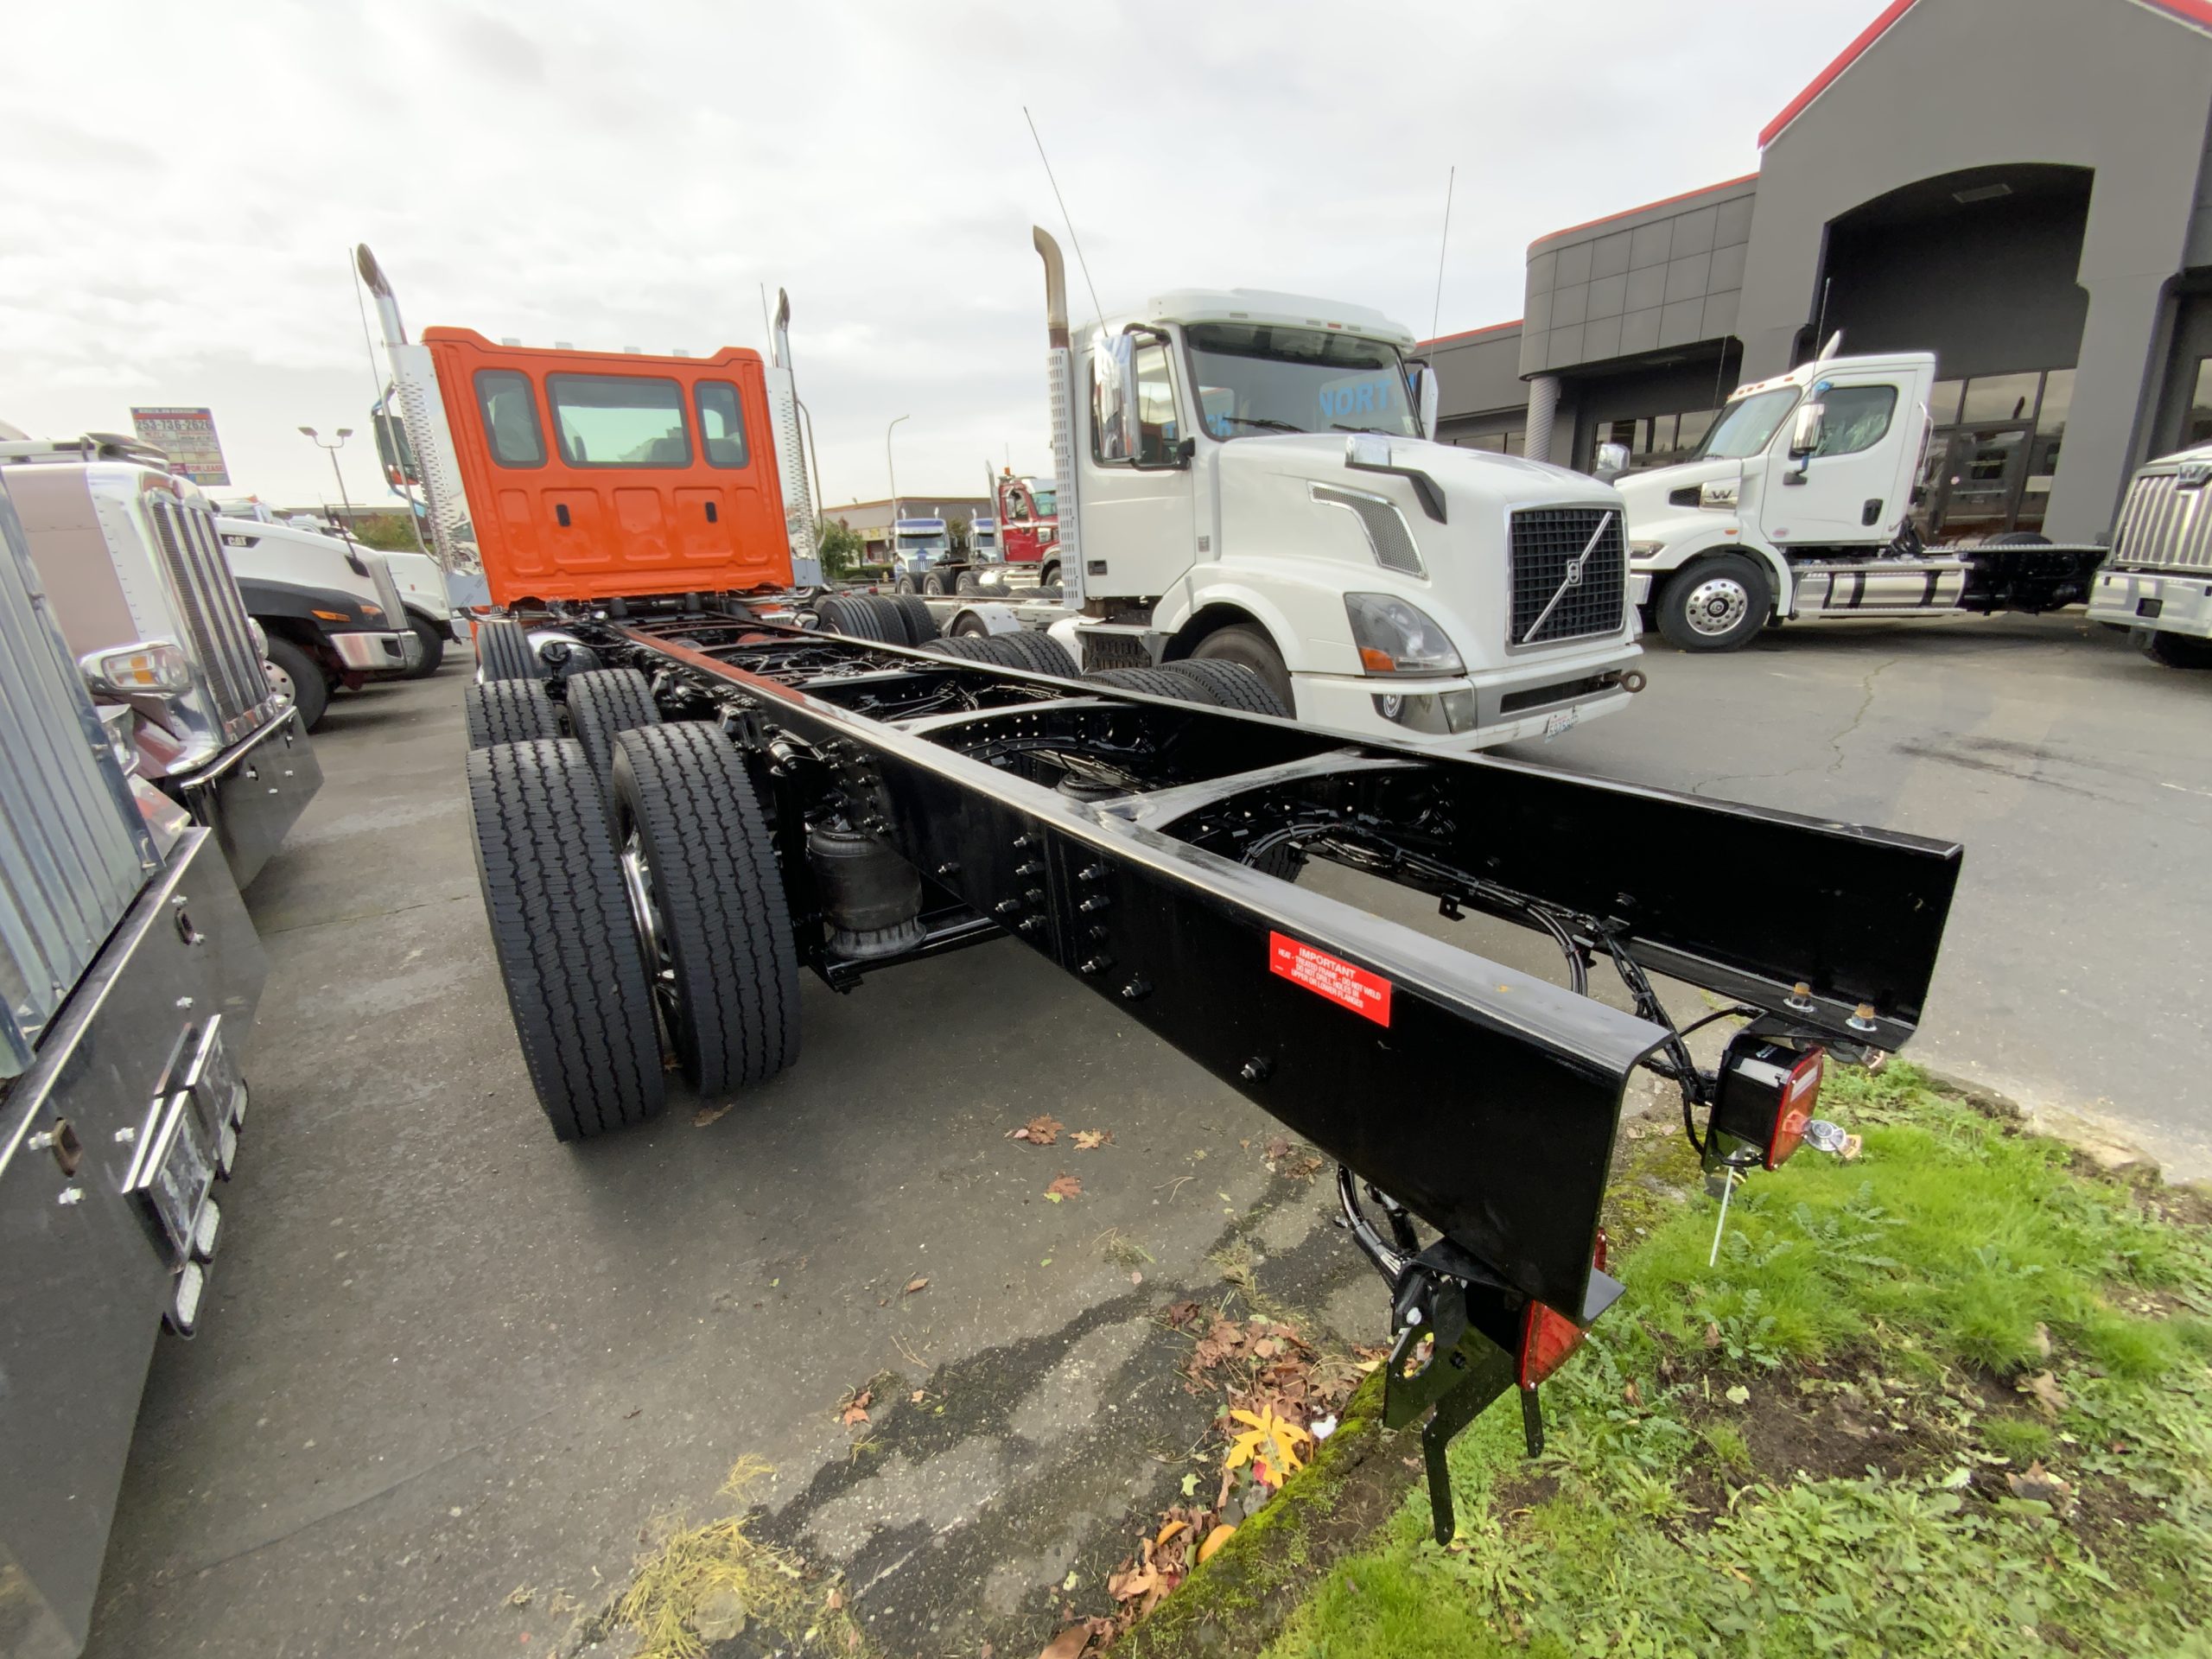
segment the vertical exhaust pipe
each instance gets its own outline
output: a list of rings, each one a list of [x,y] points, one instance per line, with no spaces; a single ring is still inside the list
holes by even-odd
[[[1077,467],[1076,438],[1077,394],[1074,373],[1075,360],[1069,327],[1064,260],[1056,241],[1043,227],[1033,227],[1033,241],[1045,267],[1048,342],[1048,394],[1053,460],[1058,487],[1058,550],[1064,606],[1079,612],[1084,605],[1084,567],[1082,555],[1082,505]]]

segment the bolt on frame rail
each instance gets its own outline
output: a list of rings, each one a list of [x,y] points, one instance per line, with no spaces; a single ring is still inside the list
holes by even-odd
[[[1687,1133],[1724,1177],[1780,1162],[1802,1138],[1822,1053],[1897,1048],[1919,1021],[1961,861],[1957,846],[1474,757],[1445,757],[1109,685],[826,631],[849,612],[763,606],[693,595],[572,607],[487,625],[484,674],[537,702],[564,696],[579,737],[607,725],[590,684],[620,679],[646,695],[613,740],[612,818],[582,811],[563,833],[621,867],[664,1039],[681,1058],[716,1038],[699,1027],[725,1017],[689,991],[671,919],[696,908],[639,853],[641,774],[651,724],[681,727],[744,774],[792,957],[842,990],[883,969],[1007,934],[1081,980],[1337,1160],[1345,1225],[1390,1285],[1394,1322],[1385,1417],[1396,1427],[1433,1409],[1424,1438],[1438,1536],[1452,1529],[1444,1447],[1487,1403],[1517,1387],[1533,1450],[1541,1443],[1535,1388],[1620,1289],[1605,1274],[1599,1217],[1625,1085],[1640,1065],[1680,1087]],[[1312,859],[1338,862],[1434,896],[1447,917],[1475,911],[1539,931],[1562,950],[1566,986],[1524,975],[1296,884]],[[1655,971],[1705,988],[1751,1018],[1712,1072],[1690,1057],[1679,1027],[1649,982]],[[1696,871],[1719,859],[1758,899],[1718,906]],[[1593,965],[1620,974],[1637,1011],[1620,1012],[1586,994]],[[823,857],[830,841],[892,870],[862,881]],[[710,942],[728,960],[747,957],[746,939]]]

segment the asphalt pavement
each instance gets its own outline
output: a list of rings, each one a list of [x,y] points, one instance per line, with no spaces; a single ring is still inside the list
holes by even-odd
[[[807,979],[799,1064],[706,1122],[680,1096],[651,1127],[580,1147],[554,1141],[528,1088],[490,950],[467,833],[457,664],[435,678],[340,698],[316,742],[327,785],[248,896],[273,967],[246,1065],[256,1101],[199,1339],[159,1346],[87,1650],[95,1656],[622,1652],[596,1616],[675,1521],[732,1513],[720,1485],[741,1458],[765,1460],[760,1531],[845,1577],[863,1627],[886,1656],[1033,1652],[1056,1627],[1070,1576],[1093,1593],[1147,1516],[1201,1467],[1210,1402],[1181,1389],[1164,1303],[1259,1297],[1347,1340],[1376,1340],[1386,1315],[1382,1289],[1326,1220],[1328,1183],[1269,1170],[1273,1120],[1009,940],[913,966],[842,997]],[[1650,689],[1624,714],[1518,752],[1521,759],[1964,841],[1967,875],[1916,1056],[2036,1103],[2102,1115],[2189,1175],[2212,1168],[2196,1058],[2206,1034],[2202,853],[2212,823],[2212,678],[2159,671],[2075,619],[1787,632],[1722,659],[1650,652]],[[1541,943],[1338,870],[1306,878],[1523,968],[1542,969]],[[1036,1113],[1114,1136],[1096,1152],[1007,1139]],[[1713,868],[1715,906],[1766,902]],[[1062,1173],[1080,1178],[1082,1196],[1054,1204],[1045,1190]],[[858,1389],[871,1391],[867,1425],[839,1421]]]

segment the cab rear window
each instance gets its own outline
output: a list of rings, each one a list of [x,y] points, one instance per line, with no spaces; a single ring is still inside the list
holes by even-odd
[[[546,381],[561,457],[568,466],[584,467],[681,468],[691,464],[691,448],[684,417],[682,389],[675,379],[635,376],[553,374]]]
[[[696,388],[696,401],[701,439],[708,464],[717,468],[743,468],[749,461],[737,388],[730,383],[702,380]]]
[[[542,430],[529,378],[520,372],[501,370],[479,370],[473,378],[481,420],[493,460],[503,467],[538,467],[546,461]]]

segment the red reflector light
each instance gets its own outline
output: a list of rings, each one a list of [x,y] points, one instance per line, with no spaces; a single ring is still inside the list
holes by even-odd
[[[1809,1049],[1789,1071],[1779,1094],[1774,1125],[1766,1153],[1765,1167],[1770,1171],[1778,1168],[1799,1147],[1815,1107],[1824,1073],[1825,1051],[1817,1047]]]
[[[1532,1299],[1525,1307],[1518,1357],[1518,1382],[1522,1389],[1532,1389],[1553,1374],[1581,1342],[1586,1332],[1575,1322],[1547,1306]],[[1608,1242],[1602,1228],[1596,1234],[1592,1261],[1593,1269],[1602,1274],[1607,1267]]]

